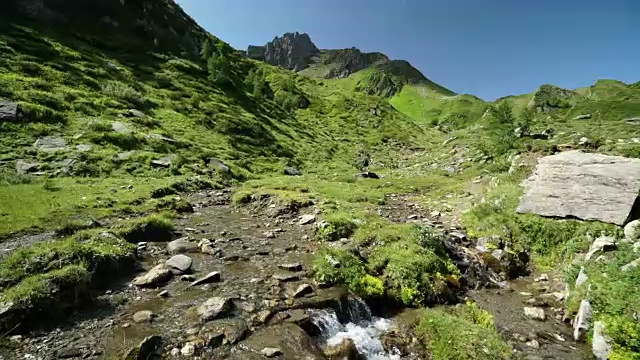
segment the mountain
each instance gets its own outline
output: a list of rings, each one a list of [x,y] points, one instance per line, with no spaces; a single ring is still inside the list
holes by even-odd
[[[408,62],[356,49],[320,50],[306,34],[285,34],[266,45],[238,51],[202,28],[170,0],[10,0],[0,11],[0,308],[0,358],[36,358],[63,357],[147,358],[148,350],[248,360],[282,352],[285,358],[324,358],[323,351],[359,351],[346,340],[337,350],[308,335],[308,308],[323,308],[319,313],[338,328],[344,313],[363,314],[365,301],[384,313],[396,313],[404,307],[417,308],[395,318],[400,334],[383,335],[382,345],[426,358],[510,359],[515,351],[537,358],[588,358],[591,346],[571,341],[571,328],[524,318],[521,302],[531,293],[529,304],[550,304],[571,318],[587,300],[592,304],[592,323],[605,324],[613,348],[611,358],[634,359],[640,351],[636,343],[639,276],[635,267],[637,236],[612,224],[515,213],[526,179],[534,170],[538,158],[571,149],[640,159],[640,85],[602,79],[588,87],[572,90],[546,84],[528,93],[488,102],[469,94],[456,94],[428,79]],[[549,325],[567,340],[527,346],[514,342],[532,329]],[[600,233],[616,238],[615,244],[606,238],[596,261],[582,261]],[[486,290],[519,276],[523,292]],[[575,285],[580,272],[588,275],[589,291]],[[549,269],[537,282],[528,272]]]
[[[441,93],[447,95],[454,95],[455,93],[430,81],[418,70],[405,60],[392,60],[384,54],[376,52],[370,53],[365,53],[356,48],[329,50],[319,50],[308,34],[294,33],[287,33],[280,37],[276,37],[270,42],[263,46],[249,46],[246,52],[247,57],[265,62],[269,64],[286,68],[307,76],[329,79],[334,78],[345,78],[359,71],[367,69],[371,70],[367,78],[358,85],[358,89],[373,95],[382,95],[389,97],[397,93],[404,84],[426,84]]]

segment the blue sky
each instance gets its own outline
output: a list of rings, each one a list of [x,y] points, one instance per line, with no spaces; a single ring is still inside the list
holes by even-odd
[[[640,0],[421,0],[178,0],[186,12],[210,32],[239,49],[245,49],[250,44],[261,45],[286,32],[307,32],[318,47],[326,49],[356,47],[364,51],[379,51],[394,59],[408,60],[432,80],[459,93],[470,93],[488,100],[503,96],[532,92],[541,84],[550,83],[569,88],[588,86],[601,77],[631,82],[640,81]]]

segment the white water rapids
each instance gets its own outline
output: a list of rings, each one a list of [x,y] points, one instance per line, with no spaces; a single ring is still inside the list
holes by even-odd
[[[339,319],[338,314],[334,309],[325,309],[312,311],[312,317],[314,324],[321,330],[321,338],[327,345],[331,347],[340,345],[347,338],[352,339],[359,354],[370,360],[399,360],[401,356],[394,354],[389,354],[384,349],[380,337],[384,333],[390,330],[392,323],[390,320],[372,316],[371,311],[363,300],[356,297],[350,297],[348,302],[341,307],[340,312],[344,318],[342,323]]]

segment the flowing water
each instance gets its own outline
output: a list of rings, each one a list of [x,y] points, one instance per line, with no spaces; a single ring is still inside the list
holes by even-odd
[[[389,354],[383,347],[380,336],[391,329],[392,321],[372,315],[370,309],[362,299],[352,296],[347,301],[342,303],[339,310],[329,309],[313,310],[311,311],[313,322],[321,330],[320,339],[326,346],[331,347],[340,345],[346,339],[352,339],[359,353],[367,359],[372,360],[398,360],[401,356],[394,354]]]

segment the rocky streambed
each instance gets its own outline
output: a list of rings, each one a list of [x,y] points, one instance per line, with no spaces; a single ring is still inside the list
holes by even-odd
[[[275,199],[259,199],[250,206],[236,208],[229,205],[229,191],[209,190],[189,195],[194,210],[176,219],[177,230],[172,242],[138,243],[138,252],[142,266],[137,277],[125,279],[103,295],[92,308],[79,311],[68,323],[57,328],[10,338],[17,347],[14,358],[27,359],[83,358],[123,359],[179,358],[222,359],[422,359],[426,355],[403,348],[391,335],[416,341],[403,325],[416,319],[410,310],[386,318],[375,316],[364,302],[343,289],[319,284],[310,278],[309,263],[319,244],[312,238],[319,215],[310,204],[281,204]],[[403,197],[392,197],[379,213],[395,221],[423,222],[433,226],[446,235],[448,250],[461,268],[470,287],[478,288],[467,295],[493,314],[500,329],[518,352],[536,359],[582,359],[588,352],[570,337],[570,328],[552,307],[561,307],[559,298],[552,302],[553,287],[532,281],[505,283],[489,268],[479,252],[471,250],[465,236],[458,227],[444,227],[439,214],[426,213]],[[540,308],[545,314],[545,320],[533,319],[524,313],[524,307]],[[533,302],[544,298],[545,303]]]

